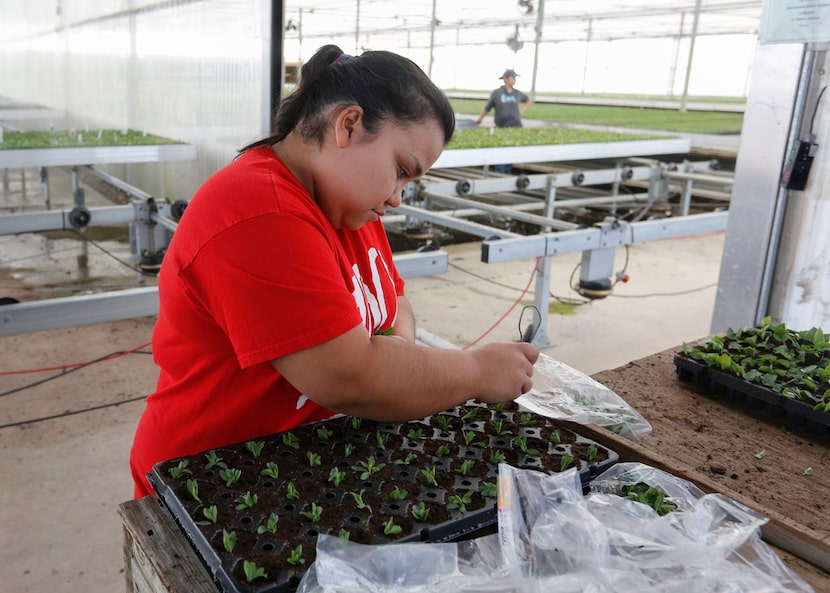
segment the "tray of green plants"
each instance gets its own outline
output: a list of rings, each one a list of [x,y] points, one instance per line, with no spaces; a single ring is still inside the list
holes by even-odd
[[[0,150],[41,149],[64,148],[130,146],[176,144],[183,144],[182,140],[176,140],[130,129],[119,130],[111,129],[93,129],[89,130],[20,131],[5,131],[0,137]]]
[[[677,374],[681,380],[691,382],[702,388],[704,393],[713,397],[724,397],[745,402],[768,413],[817,432],[830,432],[830,337],[819,328],[799,331],[788,328],[783,324],[774,324],[770,317],[765,317],[760,325],[735,331],[730,329],[723,335],[716,336],[696,346],[684,345],[682,352],[675,354],[674,359]]]
[[[320,532],[367,544],[385,544],[404,541],[435,542],[458,541],[495,531],[498,467],[500,463],[552,473],[577,467],[586,490],[591,479],[618,461],[618,454],[540,416],[520,410],[515,403],[493,406],[472,401],[439,414],[404,424],[377,422],[351,417],[343,417],[157,464],[147,477],[223,591],[227,593],[281,593],[294,590],[316,554],[316,538]]]

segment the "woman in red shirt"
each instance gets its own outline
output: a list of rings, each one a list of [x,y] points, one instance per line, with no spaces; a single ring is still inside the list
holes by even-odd
[[[380,219],[389,207],[399,206],[404,186],[427,172],[454,133],[454,114],[446,97],[412,61],[389,52],[373,51],[352,58],[331,44],[320,49],[303,67],[298,89],[283,101],[276,115],[273,135],[242,150],[238,159],[209,178],[191,200],[166,253],[159,277],[160,312],[153,336],[153,353],[161,374],[137,428],[130,461],[138,498],[153,492],[145,476],[157,462],[286,430],[339,413],[386,421],[407,421],[445,410],[472,398],[492,403],[510,400],[529,390],[537,349],[526,343],[493,343],[469,351],[437,349],[415,345],[415,322]]]

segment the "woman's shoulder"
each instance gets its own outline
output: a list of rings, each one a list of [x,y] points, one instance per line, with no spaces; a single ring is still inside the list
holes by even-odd
[[[269,146],[247,149],[230,163],[210,176],[195,193],[193,198],[194,202],[210,203],[212,208],[225,205],[237,211],[247,211],[278,210],[295,201],[303,202],[312,200],[303,187],[277,157]]]
[[[199,242],[204,242],[230,228],[266,216],[276,224],[287,218],[316,221],[318,209],[306,191],[277,158],[269,147],[246,150],[230,163],[209,177],[196,192],[187,207],[177,233],[191,235]]]

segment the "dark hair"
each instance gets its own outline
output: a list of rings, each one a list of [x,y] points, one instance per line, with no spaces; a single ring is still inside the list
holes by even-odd
[[[320,48],[302,68],[297,89],[280,103],[275,116],[271,135],[242,149],[274,144],[282,140],[297,127],[305,139],[322,142],[328,122],[328,108],[335,105],[359,105],[363,110],[363,126],[369,134],[377,133],[385,122],[392,121],[401,124],[414,124],[433,117],[444,130],[444,146],[449,142],[454,132],[455,122],[454,112],[446,96],[415,63],[407,58],[388,51],[368,51],[358,56],[348,56],[336,45],[327,45]]]

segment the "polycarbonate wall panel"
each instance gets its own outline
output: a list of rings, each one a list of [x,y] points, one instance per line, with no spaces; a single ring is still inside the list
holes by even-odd
[[[5,4],[0,26],[0,96],[64,110],[66,118],[61,122],[28,121],[21,124],[28,128],[64,127],[85,128],[131,128],[184,141],[197,147],[197,161],[105,167],[107,171],[155,196],[187,199],[204,179],[230,161],[240,147],[268,132],[269,108],[270,0],[174,0],[163,2],[128,0],[30,0]]]

